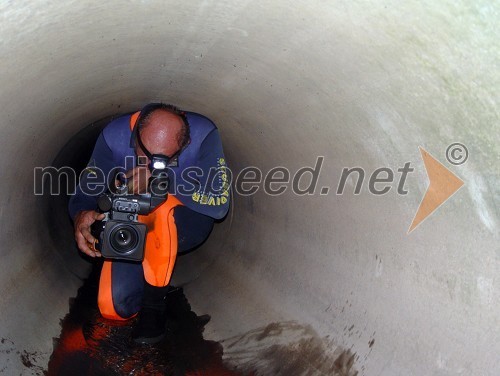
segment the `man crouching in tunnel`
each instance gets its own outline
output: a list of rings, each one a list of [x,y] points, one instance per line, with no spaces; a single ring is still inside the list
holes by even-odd
[[[99,135],[89,163],[81,177],[75,195],[70,198],[69,211],[74,223],[76,243],[81,251],[91,257],[104,257],[99,284],[98,305],[103,318],[117,320],[126,320],[139,315],[132,333],[133,340],[140,344],[152,344],[162,340],[166,333],[166,296],[172,288],[169,284],[178,253],[186,252],[200,245],[209,236],[215,220],[226,216],[229,205],[229,185],[221,141],[217,128],[207,117],[191,112],[184,112],[171,105],[152,103],[138,112],[120,117],[109,123]],[[109,186],[105,194],[96,194],[96,179],[98,174],[104,175]],[[168,187],[161,192],[154,180]],[[95,232],[96,224],[102,224],[100,235]],[[135,258],[136,251],[142,254]],[[126,166],[132,160],[132,166]]]

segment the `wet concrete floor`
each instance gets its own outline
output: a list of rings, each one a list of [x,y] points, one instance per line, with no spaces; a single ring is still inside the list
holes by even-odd
[[[97,306],[97,299],[99,267],[95,267],[89,277],[78,291],[77,297],[70,300],[70,312],[61,322],[62,330],[59,338],[55,340],[54,352],[51,356],[46,374],[50,376],[54,375],[63,376],[67,375],[78,376],[90,375],[95,376],[141,375],[232,376],[241,374],[227,369],[222,362],[223,349],[220,343],[203,339],[203,329],[210,319],[208,315],[198,316],[193,312],[181,288],[167,295],[168,317],[167,321],[168,335],[163,341],[155,345],[136,345],[130,338],[132,327],[136,319],[121,323],[104,319],[100,316]]]

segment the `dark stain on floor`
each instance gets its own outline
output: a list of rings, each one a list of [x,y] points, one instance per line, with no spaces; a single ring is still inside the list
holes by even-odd
[[[302,375],[356,376],[358,372],[354,364],[358,356],[350,350],[335,345],[330,341],[318,335],[311,326],[292,321],[285,321],[271,323],[263,327],[259,327],[242,334],[223,340],[225,351],[225,357],[229,362],[238,364],[238,370],[244,373],[253,372],[258,376],[265,375],[281,376]]]
[[[168,335],[163,341],[155,345],[136,345],[130,338],[131,332],[135,319],[124,322],[109,321],[100,316],[97,306],[98,276],[100,271],[95,267],[92,273],[79,290],[76,298],[70,301],[70,312],[62,321],[62,330],[60,338],[56,339],[46,375],[70,376],[98,375],[114,376],[123,375],[186,375],[190,376],[203,375],[231,376],[240,374],[226,368],[222,362],[223,347],[219,342],[204,340],[203,335],[204,327],[210,319],[209,315],[198,316],[193,312],[181,288],[179,288],[168,295],[167,302],[169,308],[167,321]]]

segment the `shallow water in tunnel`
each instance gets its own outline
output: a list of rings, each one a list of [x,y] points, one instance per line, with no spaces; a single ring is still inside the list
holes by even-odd
[[[279,374],[290,375],[314,372],[332,376],[357,376],[358,372],[354,369],[355,355],[348,351],[338,353],[335,358],[329,359],[325,354],[321,342],[317,337],[307,335],[308,328],[303,328],[295,322],[272,323],[263,328],[226,340],[226,350],[234,355],[241,351],[241,343],[250,343],[256,338],[257,343],[279,335],[284,331],[305,331],[299,342],[292,345],[282,346],[275,344],[259,354],[262,363],[255,369],[247,365],[240,370],[238,366],[229,367],[223,363],[223,344],[203,339],[204,326],[211,320],[209,315],[198,316],[193,312],[181,288],[173,287],[166,300],[168,308],[166,326],[168,330],[166,338],[156,345],[136,345],[130,338],[132,327],[137,319],[120,322],[103,319],[97,310],[97,298],[99,271],[102,262],[98,260],[75,298],[70,299],[70,311],[61,322],[62,329],[59,337],[54,339],[54,350],[51,356],[46,371],[30,361],[34,354],[23,354],[24,365],[38,375],[57,376],[120,376],[124,375],[247,376]]]
[[[61,321],[62,329],[60,337],[55,340],[55,347],[50,359],[46,373],[49,376],[58,376],[71,375],[78,376],[109,375],[179,375],[194,376],[198,375],[229,376],[236,376],[240,374],[225,368],[222,363],[222,346],[216,342],[203,340],[203,328],[210,319],[208,315],[198,316],[193,312],[181,289],[173,289],[167,296],[168,313],[166,325],[168,329],[168,334],[165,340],[155,345],[136,346],[130,339],[132,326],[136,320],[132,319],[123,323],[103,319],[98,312],[97,298],[99,271],[101,262],[97,261],[89,277],[78,291],[78,295],[70,303],[70,313]]]

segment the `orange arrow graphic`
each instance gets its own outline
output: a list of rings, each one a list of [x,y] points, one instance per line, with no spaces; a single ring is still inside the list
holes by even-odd
[[[464,185],[463,181],[421,147],[419,147],[429,180],[429,186],[420,204],[415,216],[409,229],[408,234],[414,230],[414,229],[440,206],[446,201]]]

